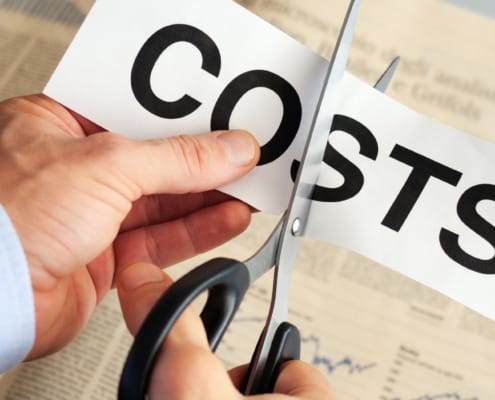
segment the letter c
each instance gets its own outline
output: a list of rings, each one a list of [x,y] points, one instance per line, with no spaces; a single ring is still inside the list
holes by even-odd
[[[131,75],[131,85],[134,95],[139,103],[147,110],[153,114],[163,118],[172,119],[181,118],[194,112],[202,103],[188,95],[185,95],[177,101],[168,102],[156,96],[151,86],[151,77],[152,71],[160,55],[171,45],[178,42],[186,42],[195,46],[201,53],[203,59],[202,64],[202,69],[215,76],[219,76],[221,65],[221,56],[218,48],[213,40],[204,32],[190,25],[174,24],[163,28],[154,33],[145,43],[140,50],[133,65]]]

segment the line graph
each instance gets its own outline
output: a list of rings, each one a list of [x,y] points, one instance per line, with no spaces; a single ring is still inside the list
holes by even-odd
[[[452,392],[450,393],[444,393],[433,395],[427,394],[417,398],[411,399],[414,400],[481,400],[477,397],[465,397],[456,392]],[[399,400],[401,399],[396,399]]]
[[[318,337],[312,335],[310,336],[301,338],[302,343],[312,344],[314,348],[312,359],[310,361],[315,367],[323,366],[329,375],[333,374],[337,370],[342,369],[346,369],[349,375],[357,374],[361,374],[377,366],[377,362],[372,362],[364,364],[359,363],[347,356],[342,358],[337,361],[333,360],[330,358],[321,354],[320,350],[321,342]]]
[[[305,359],[314,366],[319,368],[323,373],[332,378],[332,382],[336,387],[342,378],[348,384],[353,384],[355,378],[359,376],[365,376],[366,373],[379,367],[379,363],[375,361],[363,361],[359,355],[330,356],[329,351],[324,348],[322,338],[315,334],[302,334],[301,343],[306,354]],[[396,376],[390,378],[398,387],[393,390],[396,394],[391,396],[391,391],[378,398],[385,400],[483,400],[478,396],[468,396],[461,394],[460,390],[445,391],[436,393],[431,389],[429,393],[423,394],[427,390],[415,391],[419,387],[409,387],[409,394],[396,396],[404,389],[401,384],[397,381],[398,377]],[[241,317],[234,320],[234,325],[251,324],[262,324],[266,321],[263,317]]]

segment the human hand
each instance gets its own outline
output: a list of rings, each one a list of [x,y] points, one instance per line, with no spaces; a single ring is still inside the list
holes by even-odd
[[[246,371],[245,367],[234,369],[228,374],[219,360],[211,353],[201,319],[192,309],[187,309],[178,320],[165,341],[151,377],[148,395],[151,400],[170,399],[202,399],[206,400],[229,399],[244,399],[237,389]],[[172,280],[156,266],[144,263],[139,263],[120,270],[117,276],[117,287],[124,318],[131,333],[136,334],[145,317],[163,292],[172,284]],[[315,400],[335,400],[332,389],[323,375],[313,367],[300,361],[292,361],[283,365],[274,389],[274,394],[248,397],[253,399],[280,400],[286,399]]]
[[[244,132],[216,132],[203,135],[137,142],[106,132],[93,124],[46,97],[39,95],[3,101],[0,106],[0,202],[5,208],[17,231],[28,261],[34,294],[36,314],[36,338],[30,359],[56,351],[73,338],[82,328],[97,303],[112,286],[115,272],[120,266],[146,260],[165,267],[218,245],[244,230],[250,219],[249,206],[217,192],[209,191],[241,176],[254,167],[259,157],[259,148],[253,137]]]

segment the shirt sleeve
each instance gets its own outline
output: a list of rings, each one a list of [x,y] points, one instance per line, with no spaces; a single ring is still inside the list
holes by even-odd
[[[35,335],[35,322],[34,299],[27,262],[19,239],[11,222],[3,207],[0,204],[0,373],[7,371],[23,361],[33,346]]]

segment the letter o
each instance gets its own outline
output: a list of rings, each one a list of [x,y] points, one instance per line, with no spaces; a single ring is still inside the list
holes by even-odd
[[[262,87],[269,89],[276,93],[282,101],[283,107],[283,115],[279,127],[269,142],[262,146],[260,160],[258,165],[268,164],[281,156],[291,144],[295,138],[301,122],[302,114],[302,108],[300,99],[298,94],[291,84],[279,76],[269,71],[263,70],[254,70],[241,74],[230,82],[221,94],[216,104],[212,114],[211,125],[211,130],[218,130],[229,129],[230,118],[236,105],[247,92],[255,88]]]

